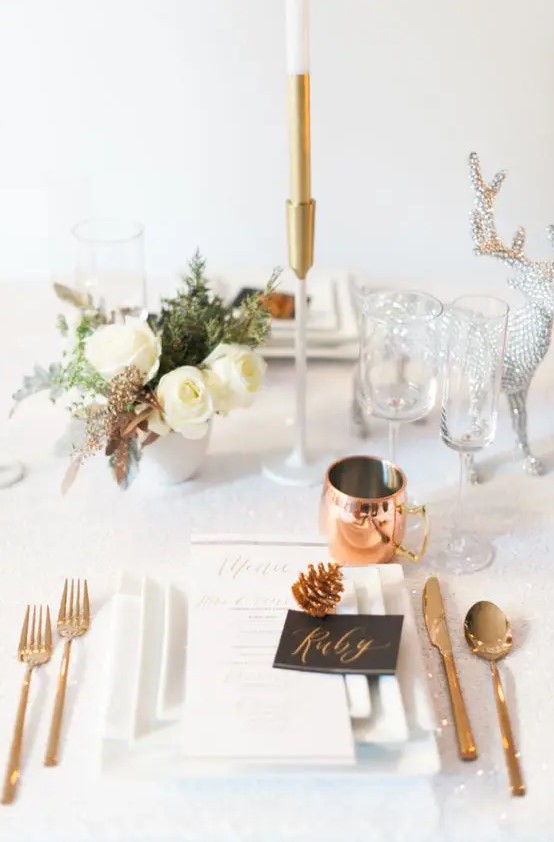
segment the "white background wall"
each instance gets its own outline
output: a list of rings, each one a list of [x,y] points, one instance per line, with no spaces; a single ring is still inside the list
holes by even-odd
[[[287,195],[284,0],[0,0],[0,278],[71,269],[70,224],[89,215],[122,215],[141,219],[146,225],[148,270],[154,274],[170,273],[181,267],[198,243],[213,265],[236,268],[285,262],[284,201]],[[312,0],[313,186],[318,205],[316,254],[319,265],[358,269],[375,278],[485,278],[506,271],[472,255],[467,223],[471,200],[466,164],[468,151],[478,149],[487,173],[504,166],[511,171],[499,201],[499,225],[507,239],[522,222],[528,227],[529,250],[541,257],[549,254],[543,228],[554,219],[554,2],[539,0],[337,0]]]

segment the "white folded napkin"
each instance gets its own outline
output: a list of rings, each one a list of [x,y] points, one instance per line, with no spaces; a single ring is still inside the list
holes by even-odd
[[[159,583],[149,578],[140,578],[124,572],[120,577],[118,590],[113,599],[112,612],[112,642],[108,672],[108,692],[104,720],[104,736],[108,739],[131,741],[151,732],[162,723],[179,720],[183,701],[183,688],[185,665],[186,623],[186,604],[183,592],[171,584],[164,589]]]
[[[135,736],[135,719],[134,714],[136,703],[137,677],[139,672],[140,658],[140,644],[138,635],[140,627],[141,613],[140,597],[135,594],[119,593],[114,596],[112,611],[112,630],[110,636],[112,643],[109,659],[108,676],[108,693],[104,719],[103,733],[105,738],[120,740],[132,740]]]

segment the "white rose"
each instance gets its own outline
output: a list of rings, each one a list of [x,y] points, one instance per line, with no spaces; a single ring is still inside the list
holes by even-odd
[[[144,374],[146,384],[158,372],[161,349],[161,342],[146,322],[134,317],[126,317],[124,324],[112,324],[100,327],[85,341],[85,357],[104,379],[109,381],[127,367],[134,366]]]
[[[149,430],[163,436],[171,430],[181,433],[185,438],[196,439],[204,437],[208,431],[208,422],[214,413],[213,397],[203,374],[198,368],[191,366],[183,366],[172,371],[162,377],[157,388],[157,397],[163,413],[155,412],[148,419]]]
[[[212,381],[212,390],[217,411],[226,412],[235,407],[245,407],[250,406],[254,399],[254,395],[261,387],[267,366],[265,362],[261,356],[246,346],[222,343],[205,359],[204,364],[215,377],[215,382]]]

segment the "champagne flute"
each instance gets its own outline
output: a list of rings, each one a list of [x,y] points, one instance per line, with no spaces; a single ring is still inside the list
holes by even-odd
[[[483,569],[492,561],[494,550],[492,544],[465,527],[464,499],[466,456],[487,447],[494,439],[496,431],[498,398],[501,383],[509,306],[498,298],[477,295],[460,297],[453,302],[446,313],[447,329],[440,434],[444,443],[459,454],[460,469],[458,495],[453,517],[453,525],[443,549],[438,555],[437,566],[458,573],[468,573]]]

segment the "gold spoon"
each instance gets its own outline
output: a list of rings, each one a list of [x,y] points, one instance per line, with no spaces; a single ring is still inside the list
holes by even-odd
[[[523,796],[526,792],[519,761],[519,755],[515,746],[505,697],[496,661],[506,655],[512,647],[512,631],[508,620],[500,608],[493,603],[486,601],[481,601],[474,604],[467,613],[464,624],[465,637],[473,653],[489,662],[492,676],[496,704],[512,795]]]

